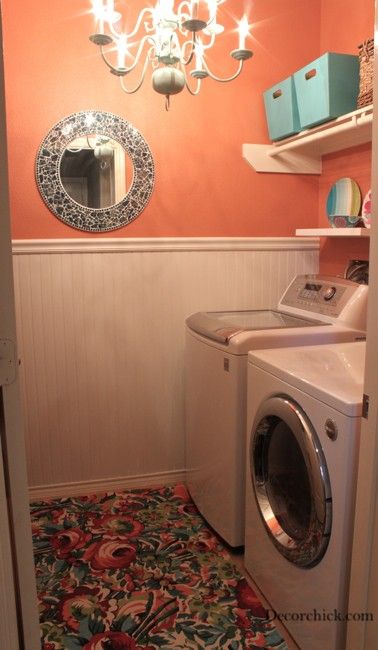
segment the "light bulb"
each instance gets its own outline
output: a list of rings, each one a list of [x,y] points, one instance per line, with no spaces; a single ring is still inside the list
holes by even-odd
[[[92,0],[92,7],[93,11],[96,21],[98,24],[98,33],[104,34],[104,8],[102,0]]]
[[[93,13],[96,19],[98,19],[102,17],[104,12],[104,9],[102,0],[92,0],[92,7]]]
[[[246,38],[249,34],[249,27],[247,15],[246,17],[245,14],[239,23],[239,49],[243,50],[244,48],[245,50],[245,42]]]
[[[122,34],[117,41],[117,67],[120,68],[125,68],[125,59],[127,51],[127,36],[124,34]]]
[[[201,70],[203,69],[203,65],[204,49],[201,39],[198,39],[196,43],[195,52],[195,69],[197,70]]]
[[[216,23],[216,19],[217,7],[218,5],[217,0],[207,0],[209,15],[209,23],[212,22]]]

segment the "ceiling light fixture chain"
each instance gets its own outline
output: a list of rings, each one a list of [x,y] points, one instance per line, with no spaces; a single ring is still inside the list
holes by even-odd
[[[213,47],[218,36],[225,31],[224,26],[218,23],[218,8],[227,0],[184,0],[176,5],[175,0],[157,0],[155,7],[144,7],[139,14],[132,32],[122,31],[122,14],[116,10],[114,0],[92,0],[92,9],[96,24],[96,31],[88,38],[99,47],[102,59],[112,74],[119,77],[122,90],[129,94],[137,92],[143,83],[150,63],[152,68],[152,85],[154,90],[166,96],[166,106],[168,110],[171,95],[179,93],[186,87],[191,95],[197,95],[200,91],[202,80],[208,77],[218,82],[227,83],[237,78],[242,71],[244,62],[253,56],[252,50],[246,48],[246,38],[250,35],[247,15],[238,22],[239,46],[230,52],[230,56],[238,62],[236,73],[224,78],[217,76],[210,71],[206,58],[207,51]],[[123,78],[139,67],[141,71],[136,85],[131,89],[126,86]],[[188,82],[188,74],[197,81],[196,88],[192,91]]]

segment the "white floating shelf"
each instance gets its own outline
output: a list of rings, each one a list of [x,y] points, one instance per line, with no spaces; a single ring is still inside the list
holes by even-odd
[[[326,123],[301,132],[295,136],[282,140],[278,143],[266,144],[242,144],[242,154],[245,159],[256,171],[261,172],[308,174],[320,174],[322,170],[322,155],[338,151],[371,141],[372,135],[373,105],[365,107]]]
[[[329,228],[298,229],[295,231],[296,236],[306,236],[310,237],[314,236],[339,237],[359,237],[365,238],[370,236],[370,229],[366,228],[351,227],[343,228],[333,228],[331,227]]]

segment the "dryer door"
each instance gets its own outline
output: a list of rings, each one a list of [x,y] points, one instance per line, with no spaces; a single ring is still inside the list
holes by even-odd
[[[251,475],[259,510],[270,538],[281,554],[291,562],[302,567],[310,567],[316,565],[322,558],[328,545],[332,520],[332,503],[330,483],[325,459],[317,436],[306,414],[296,402],[284,395],[277,395],[265,401],[258,410],[253,426],[250,447],[250,461]]]

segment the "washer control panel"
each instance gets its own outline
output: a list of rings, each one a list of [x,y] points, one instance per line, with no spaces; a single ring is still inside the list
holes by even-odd
[[[326,315],[333,318],[338,318],[346,305],[352,301],[359,290],[361,286],[353,282],[339,278],[317,275],[302,275],[296,277],[289,286],[282,298],[280,302],[280,308],[290,307],[318,314]]]
[[[339,286],[335,286],[335,283],[332,284],[315,282],[305,282],[305,283],[297,294],[301,305],[305,305],[306,307],[311,304],[318,305],[323,303],[332,301],[333,306],[337,304],[345,291],[345,287]]]

